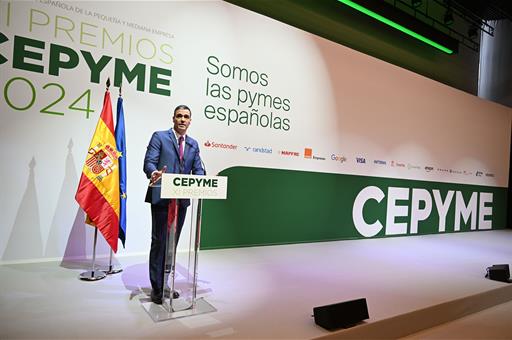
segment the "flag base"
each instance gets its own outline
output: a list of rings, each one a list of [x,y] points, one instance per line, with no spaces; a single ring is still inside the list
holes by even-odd
[[[173,312],[170,312],[165,309],[163,305],[158,305],[151,302],[146,302],[142,303],[143,307],[150,316],[154,322],[158,322],[201,314],[213,312],[217,311],[215,307],[214,307],[202,298],[198,298],[195,302],[194,306],[189,302],[182,299],[176,299],[172,300]]]
[[[121,268],[114,268],[113,266],[109,266],[109,268],[107,269],[102,269],[102,270],[106,275],[110,275],[119,273],[123,271],[123,269]]]
[[[84,272],[79,275],[79,279],[86,281],[95,281],[103,279],[107,276],[106,275],[103,271],[99,270],[96,270],[92,271],[88,271]]]

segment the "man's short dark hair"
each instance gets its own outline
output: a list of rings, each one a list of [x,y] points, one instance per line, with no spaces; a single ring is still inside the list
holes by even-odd
[[[192,113],[190,109],[187,105],[178,105],[174,110],[173,117],[174,117],[177,111],[180,110],[188,110],[190,112],[190,116]]]

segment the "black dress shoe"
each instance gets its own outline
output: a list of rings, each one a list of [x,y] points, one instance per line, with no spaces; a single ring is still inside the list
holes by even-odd
[[[161,305],[162,303],[162,295],[161,293],[159,294],[152,291],[151,294],[151,301],[156,304]]]

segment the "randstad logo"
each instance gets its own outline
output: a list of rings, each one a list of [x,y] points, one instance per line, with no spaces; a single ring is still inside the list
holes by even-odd
[[[366,163],[366,159],[362,157],[356,157],[356,162],[361,164],[365,164]]]
[[[310,159],[312,158],[312,153],[313,153],[311,148],[305,148],[304,151],[304,157]]]
[[[245,147],[246,152],[247,151],[250,151],[258,153],[272,154],[272,148],[264,148],[258,147],[260,148],[252,147]]]
[[[341,156],[333,154],[331,156],[331,160],[336,161],[342,163],[346,162],[346,160],[347,160],[345,156]]]
[[[233,144],[216,143],[214,142],[206,141],[204,144],[205,147],[217,148],[224,149],[232,150],[236,150],[238,146]]]

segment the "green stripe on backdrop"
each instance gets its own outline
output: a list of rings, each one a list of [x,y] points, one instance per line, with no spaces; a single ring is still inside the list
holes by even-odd
[[[379,187],[386,196],[380,203],[372,199],[364,204],[363,215],[366,222],[371,223],[379,220],[384,227],[375,237],[387,237],[385,232],[387,208],[388,187],[419,188],[428,190],[433,197],[432,190],[439,190],[444,201],[449,190],[460,191],[466,204],[474,192],[492,193],[493,197],[492,203],[484,206],[492,206],[492,215],[485,218],[492,221],[492,229],[505,229],[506,222],[507,188],[470,185],[375,177],[287,170],[242,167],[234,167],[222,171],[220,175],[228,177],[228,200],[209,200],[204,202],[201,244],[201,249],[209,249],[308,242],[364,238],[355,227],[352,215],[354,200],[364,187],[373,186]],[[418,224],[418,235],[425,234],[439,233],[439,213],[432,197],[432,210],[429,216]],[[395,223],[405,222],[408,226],[406,235],[410,235],[411,191],[409,189],[409,200],[398,201],[396,205],[407,206],[407,216],[396,217]],[[454,232],[455,194],[446,217],[446,232]],[[461,218],[462,224],[460,231],[470,231],[470,225]],[[478,227],[478,214],[470,218],[476,218]]]

